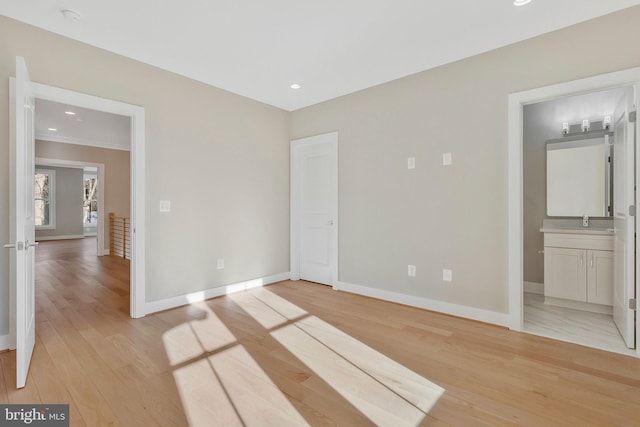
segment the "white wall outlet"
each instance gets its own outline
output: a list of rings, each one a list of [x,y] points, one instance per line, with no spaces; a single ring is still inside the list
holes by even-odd
[[[452,270],[450,269],[443,269],[442,277],[443,281],[448,282],[452,282]]]
[[[159,203],[159,208],[160,212],[170,212],[171,210],[171,204],[170,200],[160,200]]]
[[[218,260],[217,258],[217,269],[224,269],[225,262],[223,258],[219,258]]]
[[[408,265],[408,276],[411,277],[416,277],[416,266],[414,265]]]
[[[415,157],[409,157],[407,160],[407,168],[410,169],[415,169],[416,165],[416,161]]]
[[[452,165],[452,153],[448,152],[447,153],[443,153],[442,158],[442,163],[444,166],[448,166]]]

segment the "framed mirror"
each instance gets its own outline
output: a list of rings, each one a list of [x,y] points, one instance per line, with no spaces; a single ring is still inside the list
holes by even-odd
[[[611,215],[611,148],[609,142],[609,134],[597,138],[570,140],[552,140],[547,142],[546,149],[547,183],[547,216],[572,217],[581,217],[585,215],[592,217],[607,217]]]

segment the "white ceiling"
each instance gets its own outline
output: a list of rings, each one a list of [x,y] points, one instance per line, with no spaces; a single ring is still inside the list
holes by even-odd
[[[74,0],[3,0],[0,4],[1,14],[170,71],[288,110],[294,110],[473,55],[638,4],[640,0],[534,0],[526,6],[515,7],[512,0],[326,0],[314,2],[297,0],[188,0],[174,1],[152,0],[120,0],[98,1]],[[75,23],[63,17],[60,8],[71,8],[81,13],[81,19]],[[297,82],[303,87],[295,91],[288,86]]]
[[[36,99],[35,106],[35,137],[38,139],[56,142],[78,144],[113,149],[130,150],[130,117],[88,109],[40,99]],[[74,115],[66,114],[73,111]]]

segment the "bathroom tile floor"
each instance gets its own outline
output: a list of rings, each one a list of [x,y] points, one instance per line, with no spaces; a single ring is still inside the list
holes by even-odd
[[[629,355],[633,355],[636,351],[627,348],[622,339],[614,323],[611,315],[596,313],[544,304],[544,296],[532,293],[524,293],[524,331],[533,334],[618,353]]]

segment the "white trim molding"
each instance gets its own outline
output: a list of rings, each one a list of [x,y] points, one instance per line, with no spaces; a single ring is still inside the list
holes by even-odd
[[[0,351],[2,351],[10,349],[10,335],[0,335]]]
[[[260,287],[290,279],[290,272],[249,280],[242,282],[207,289],[151,302],[147,302],[145,306],[145,315],[186,305],[225,295],[250,289]]]
[[[505,313],[501,313],[452,303],[388,291],[369,287],[342,282],[338,282],[337,286],[333,286],[335,290],[343,291],[387,301],[424,309],[445,314],[501,326],[509,326],[509,315]]]

